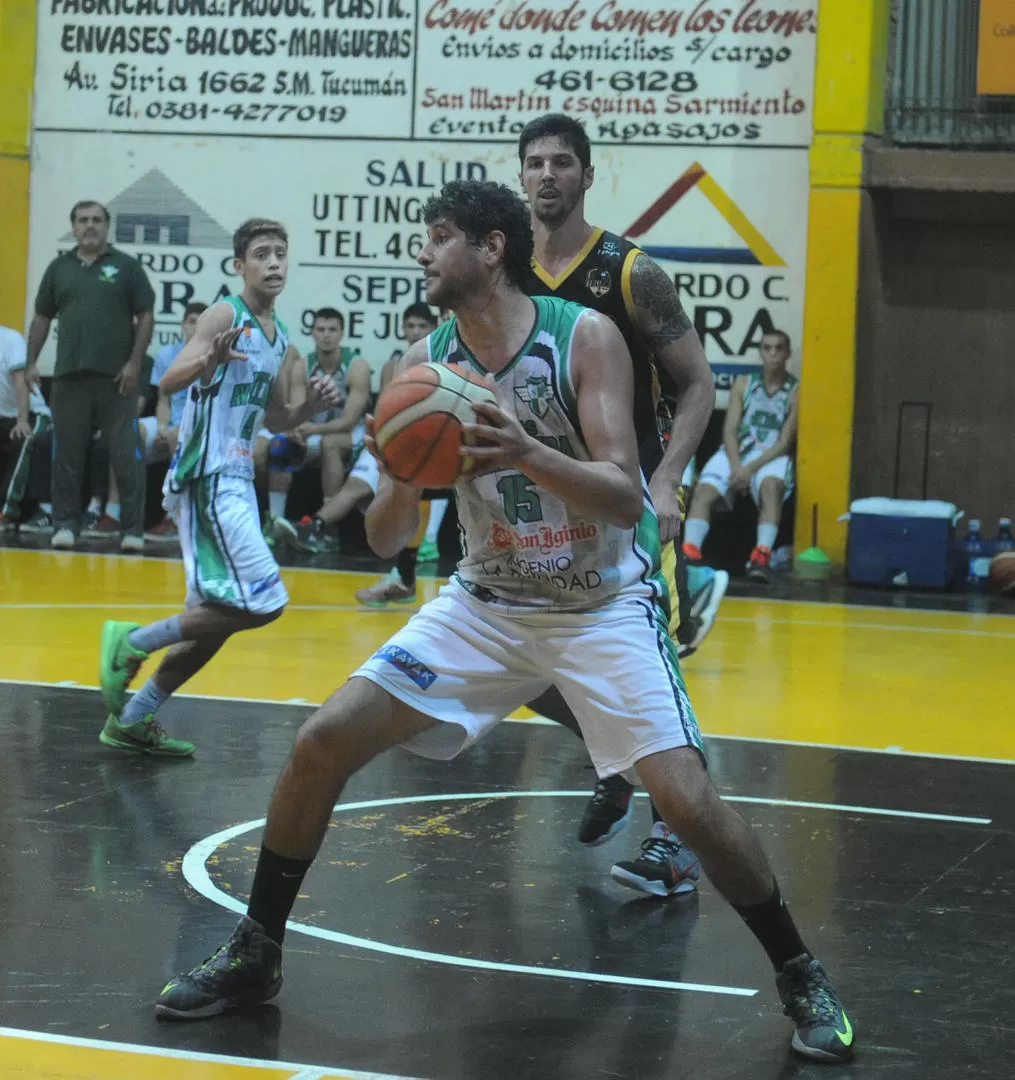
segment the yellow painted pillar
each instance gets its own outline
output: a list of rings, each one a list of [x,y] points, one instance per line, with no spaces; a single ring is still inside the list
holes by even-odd
[[[890,0],[822,0],[819,11],[814,117],[815,133],[810,155],[810,192],[797,468],[797,509],[795,542],[798,553],[811,544],[812,506],[818,505],[818,542],[835,563],[845,561],[846,529],[836,520],[849,507],[855,366],[858,268],[865,135],[882,133]]]
[[[0,233],[5,239],[5,269],[0,275],[0,324],[23,330],[26,296],[29,231],[29,189],[30,167],[29,151],[32,99],[36,49],[36,0],[0,0]]]

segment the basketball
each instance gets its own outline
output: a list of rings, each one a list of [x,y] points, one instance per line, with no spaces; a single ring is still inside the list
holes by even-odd
[[[464,441],[462,424],[477,421],[472,402],[496,402],[496,397],[479,376],[459,365],[426,363],[413,366],[393,379],[380,395],[374,414],[374,435],[378,450],[388,471],[395,479],[421,487],[445,487],[454,484],[462,472],[471,468],[471,459],[458,453]]]
[[[1015,551],[1005,551],[995,556],[991,561],[988,575],[990,584],[1003,595],[1010,595],[1015,593]]]

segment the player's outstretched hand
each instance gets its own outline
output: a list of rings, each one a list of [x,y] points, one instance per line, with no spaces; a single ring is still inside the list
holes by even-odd
[[[378,448],[375,438],[375,422],[372,414],[367,414],[364,418],[364,445],[366,449],[377,462],[379,470],[382,475],[388,475],[387,468]]]
[[[214,337],[211,349],[208,355],[209,361],[215,367],[235,361],[244,361],[248,359],[246,354],[236,349],[235,345],[243,331],[245,327],[236,327],[217,333]]]
[[[503,469],[520,468],[522,461],[532,448],[534,441],[525,431],[516,417],[504,408],[504,399],[492,375],[486,375],[486,384],[497,397],[497,404],[473,401],[472,407],[476,415],[477,423],[462,423],[462,430],[465,437],[460,452],[463,457],[472,458],[473,462],[472,468],[461,474],[460,481],[467,481],[479,475]]]

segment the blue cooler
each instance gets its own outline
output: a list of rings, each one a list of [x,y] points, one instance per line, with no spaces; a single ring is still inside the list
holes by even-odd
[[[848,541],[848,577],[851,582],[859,584],[944,589],[948,587],[953,575],[952,541],[954,527],[962,515],[953,504],[932,500],[900,500],[884,498],[867,498],[854,501],[850,507]]]

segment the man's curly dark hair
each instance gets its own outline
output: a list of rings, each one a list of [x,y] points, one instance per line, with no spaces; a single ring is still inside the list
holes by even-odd
[[[517,287],[524,287],[534,250],[534,244],[528,208],[514,192],[504,185],[493,181],[449,181],[437,195],[432,196],[422,207],[423,221],[429,226],[439,219],[445,219],[463,232],[470,244],[478,246],[495,230],[505,235],[503,266],[508,281]]]

